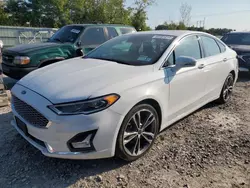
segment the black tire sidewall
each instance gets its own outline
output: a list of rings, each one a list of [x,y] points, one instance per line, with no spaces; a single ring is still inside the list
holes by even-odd
[[[125,117],[122,124],[118,134],[116,146],[116,156],[123,159],[124,160],[128,161],[132,161],[136,160],[141,157],[145,155],[150,149],[154,143],[157,135],[159,131],[159,117],[157,112],[155,109],[155,108],[148,104],[141,104],[134,106],[128,113]],[[156,119],[156,129],[157,131],[155,137],[150,146],[145,152],[138,156],[130,156],[125,150],[123,144],[123,136],[126,126],[128,122],[131,118],[137,111],[142,110],[142,109],[146,109],[151,111],[154,115]]]
[[[223,87],[220,95],[219,102],[223,104],[228,103],[226,102],[230,101],[231,95],[230,98],[227,100],[225,100],[223,96],[223,94],[225,87],[227,81],[229,77],[233,77],[232,78],[234,81],[234,77],[232,73],[230,73],[227,77],[223,85]]]

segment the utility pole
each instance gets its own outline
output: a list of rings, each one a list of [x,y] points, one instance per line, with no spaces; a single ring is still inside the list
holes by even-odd
[[[203,24],[203,28],[205,28],[206,17],[204,17]]]

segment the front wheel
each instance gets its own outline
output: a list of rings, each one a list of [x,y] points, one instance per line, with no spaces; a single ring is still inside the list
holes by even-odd
[[[132,161],[136,160],[144,155],[152,146],[158,133],[159,127],[159,118],[157,113],[155,109],[151,105],[145,104],[141,104],[134,107],[126,116],[123,122],[118,135],[117,142],[116,151],[116,155],[124,160],[128,161]]]
[[[227,78],[224,84],[221,92],[220,97],[218,100],[219,103],[223,104],[227,103],[230,99],[232,95],[233,91],[234,83],[234,77],[232,73],[230,73]]]

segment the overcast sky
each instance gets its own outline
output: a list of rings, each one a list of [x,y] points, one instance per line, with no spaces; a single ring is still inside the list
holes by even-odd
[[[205,26],[207,29],[212,27],[217,28],[229,28],[239,30],[239,31],[248,30],[250,31],[250,22],[249,24],[250,16],[250,0],[185,0],[156,0],[156,4],[148,8],[148,24],[153,28],[158,25],[166,21],[172,20],[175,21],[179,21],[180,17],[179,8],[182,2],[186,2],[192,6],[192,13],[191,24],[196,25],[198,20],[202,20],[206,17]],[[134,0],[126,0],[127,7],[133,4]]]

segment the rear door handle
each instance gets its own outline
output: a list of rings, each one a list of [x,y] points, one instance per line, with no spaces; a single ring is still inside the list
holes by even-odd
[[[229,59],[226,58],[224,58],[223,61],[225,62]]]
[[[205,68],[205,64],[201,64],[197,67],[200,69],[201,69]]]

